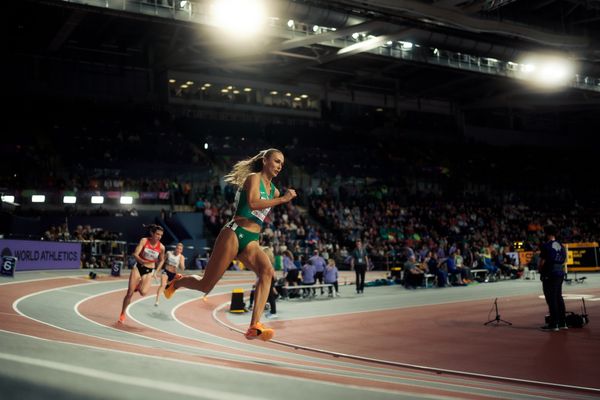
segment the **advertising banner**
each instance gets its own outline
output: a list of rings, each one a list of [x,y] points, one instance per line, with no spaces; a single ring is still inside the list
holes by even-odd
[[[567,253],[567,266],[569,271],[591,271],[600,270],[600,255],[598,243],[594,242],[589,243],[566,243]]]
[[[57,269],[79,269],[81,256],[81,244],[77,242],[29,241],[31,240],[8,240],[0,239],[0,253],[2,257],[15,257],[19,271],[30,270]]]

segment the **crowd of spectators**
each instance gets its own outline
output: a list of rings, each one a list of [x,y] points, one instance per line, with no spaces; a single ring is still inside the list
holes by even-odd
[[[208,230],[214,235],[232,218],[235,192],[218,179],[234,162],[255,152],[256,148],[278,147],[284,151],[287,165],[277,183],[283,191],[291,181],[304,183],[294,204],[274,208],[262,235],[262,243],[272,247],[278,256],[289,250],[297,261],[316,250],[336,260],[340,268],[347,268],[355,241],[360,238],[368,250],[373,268],[383,269],[404,264],[414,255],[416,264],[424,265],[431,251],[440,262],[461,251],[466,268],[491,264],[507,274],[512,274],[504,257],[519,241],[526,250],[537,250],[541,237],[541,226],[551,222],[558,227],[560,239],[566,242],[598,241],[597,226],[600,221],[597,201],[598,187],[583,173],[594,161],[585,150],[558,154],[553,158],[562,167],[551,175],[542,173],[546,153],[524,146],[498,148],[470,142],[457,136],[454,127],[445,132],[450,120],[437,124],[434,117],[409,125],[416,129],[433,130],[435,134],[407,135],[395,126],[357,124],[350,127],[335,119],[294,124],[288,123],[200,118],[171,111],[129,107],[125,113],[116,106],[85,106],[70,103],[51,105],[34,120],[25,122],[23,136],[14,135],[2,145],[9,167],[0,176],[0,186],[10,190],[41,189],[76,192],[144,192],[169,193],[168,198],[139,198],[139,202],[172,206],[180,204],[193,205],[204,214]],[[69,232],[54,226],[45,235],[52,240],[89,240],[84,232]],[[427,137],[441,138],[439,142],[427,141]],[[92,232],[95,238],[104,233]]]

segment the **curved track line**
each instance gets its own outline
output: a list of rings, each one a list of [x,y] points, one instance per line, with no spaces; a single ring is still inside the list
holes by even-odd
[[[496,380],[505,382],[529,384],[546,387],[556,387],[564,389],[571,389],[595,392],[600,394],[600,389],[571,385],[514,378],[462,371],[431,367],[372,358],[326,350],[272,339],[270,342],[276,343],[284,346],[318,353],[330,355],[334,357],[341,357],[380,364],[431,372],[439,374],[445,373],[454,375]],[[226,323],[217,316],[217,313],[231,303],[227,302],[215,308],[212,314],[217,323],[229,329],[243,334],[244,332],[232,325]],[[341,315],[346,313],[335,314]]]
[[[525,384],[548,386],[566,389],[572,389],[598,392],[600,390],[591,388],[577,386],[552,383],[497,376],[442,369],[433,368],[411,364],[407,364],[352,355],[303,346],[299,346],[292,343],[280,341],[272,341],[281,345],[318,353],[373,363],[381,363],[402,368],[417,369],[428,372],[443,373],[486,379],[490,379]],[[106,341],[117,341],[99,336],[77,332],[30,317],[19,310],[19,306],[20,302],[33,296],[49,292],[58,291],[92,283],[101,283],[101,282],[88,282],[49,289],[29,294],[19,298],[13,302],[13,309],[20,315],[29,319],[54,328],[69,332],[92,337]],[[113,328],[109,326],[98,323],[82,315],[78,310],[79,306],[82,302],[96,297],[123,290],[121,288],[90,296],[77,302],[74,308],[76,314],[88,321],[106,328],[114,329],[120,332],[142,337],[147,340],[160,341],[165,342],[163,340],[141,335],[126,331]],[[191,299],[176,306],[171,312],[176,322],[188,328],[216,338],[228,340],[234,342],[233,340],[219,337],[199,330],[183,323],[174,316],[176,310],[192,301],[198,301],[198,299]],[[244,333],[220,319],[217,313],[223,309],[230,302],[226,302],[213,309],[212,314],[215,321],[219,324],[231,330]],[[101,347],[80,345],[87,347],[98,349],[115,351],[127,354],[133,354],[151,357],[144,354],[108,349]],[[132,317],[132,319],[139,324],[164,333],[166,331],[141,323]],[[277,376],[281,374],[271,372],[262,372],[252,371],[252,372],[265,374],[271,376]],[[355,386],[363,390],[378,390],[369,386]],[[152,297],[150,296],[138,299],[131,304],[133,305]],[[388,390],[382,389],[383,392],[390,393],[397,393],[402,390]],[[219,367],[234,370],[241,370],[237,367],[219,366]],[[64,343],[74,345],[78,345],[71,342],[67,342],[52,340],[54,342]],[[314,379],[306,378],[297,378],[310,382],[314,382]],[[334,383],[335,385],[347,387],[347,384]],[[57,278],[44,278],[31,281],[55,279]],[[177,344],[177,346],[188,347],[192,346],[181,344]],[[20,283],[24,283],[24,280],[19,282],[10,282],[10,284]],[[164,357],[157,356],[154,358],[164,360]],[[40,340],[51,340],[35,337],[33,337]],[[185,339],[201,341],[198,339],[190,338]],[[452,389],[445,389],[446,392],[452,392]],[[135,344],[140,347],[149,347],[143,345]],[[510,390],[504,390],[504,392],[510,394]],[[14,334],[20,334],[20,333],[5,331]],[[399,386],[404,385],[401,383],[395,383]],[[190,362],[183,360],[176,360],[182,362]],[[75,277],[66,277],[68,278],[79,279]],[[337,315],[341,315],[346,313],[338,313]],[[79,295],[85,295],[80,292]]]
[[[58,340],[42,338],[35,336],[0,329],[0,332],[26,337],[37,340],[79,347],[116,353],[128,356],[132,355],[160,361],[165,361],[165,357],[151,355],[151,354],[138,353],[96,346],[62,341]],[[313,384],[316,382],[323,385],[337,387],[348,388],[348,387],[364,391],[375,391],[387,394],[391,394],[406,393],[406,391],[398,390],[389,390],[380,388],[366,387],[356,385],[311,379],[290,375],[285,375],[285,378],[290,380]],[[283,376],[281,374],[259,371],[252,369],[244,369],[215,364],[211,364],[210,367],[230,371],[242,371],[246,373],[260,376],[279,377]],[[206,364],[198,362],[174,358],[167,361],[194,366]],[[423,395],[419,394],[419,397],[440,399],[440,396]],[[156,380],[152,380],[150,387],[156,387]],[[256,396],[251,399],[256,400]],[[0,353],[1,355],[7,353]],[[126,383],[130,383],[128,380]]]
[[[356,373],[358,369],[363,378],[375,382],[390,382],[385,380],[375,378],[383,376],[380,371],[367,372],[359,369],[365,366],[341,362],[340,364],[344,366],[347,374],[343,374],[338,371],[331,370],[336,366],[331,365],[312,367],[311,371],[315,371],[315,368],[326,374],[341,377],[347,377],[352,376]],[[405,376],[401,376],[405,383],[395,383],[398,384],[403,384],[411,387],[422,388],[424,381],[441,384],[445,386],[442,390],[449,392],[459,392],[455,388],[464,389],[466,385],[474,389],[485,390],[489,390],[478,385],[477,387],[472,381],[469,385],[454,383],[438,379],[431,379],[431,377],[427,377],[429,379],[422,379],[426,377],[422,377],[408,378]],[[223,340],[224,338],[205,332],[190,326],[180,321],[176,316],[177,309],[186,305],[194,301],[198,301],[197,297],[180,303],[172,310],[171,315],[175,321],[189,329]],[[288,368],[293,368],[299,370],[304,370],[299,364],[303,361],[299,360],[290,360],[289,357],[295,353],[291,353],[286,355],[281,355],[286,359],[281,361],[288,364]],[[134,319],[138,323],[142,325],[158,331],[165,332],[165,331],[143,323]],[[399,376],[395,374],[391,374],[386,370],[388,378],[399,378]],[[310,360],[309,356],[302,356],[309,358],[310,362],[325,361],[324,359]],[[187,337],[167,332],[166,333],[181,337],[188,339]],[[356,359],[362,361],[366,360],[357,357]],[[230,329],[242,333],[242,331],[235,329]],[[225,339],[236,343],[240,343],[229,339]],[[230,347],[224,346],[232,350],[237,350]],[[228,302],[223,304],[226,305],[230,303]],[[417,384],[413,383],[408,382],[417,382]],[[325,354],[330,354],[328,353],[322,352]],[[218,295],[224,294],[223,292]],[[289,347],[294,347],[293,345]]]
[[[172,383],[168,381],[161,381],[160,385],[156,385],[156,380],[137,377],[135,379],[117,374],[100,370],[79,366],[75,367],[71,365],[54,361],[36,359],[30,357],[13,355],[0,353],[0,358],[8,361],[45,368],[105,381],[141,387],[145,389],[152,387],[156,390],[178,395],[183,395],[198,398],[209,398],[217,400],[221,400],[224,398],[235,400],[255,400],[255,396],[246,396],[231,392],[225,394],[221,391],[213,390],[203,387],[201,393],[198,393],[198,388],[179,383]]]
[[[308,356],[303,356],[306,360],[291,359],[292,353],[285,352],[278,355],[279,362],[286,363],[288,368],[293,368],[306,371],[306,368],[303,369],[301,363],[311,362],[309,373],[317,369],[324,373],[347,378],[348,374],[341,374],[331,369],[337,367],[333,365],[325,366],[321,366],[322,359],[312,359]],[[170,345],[175,345],[190,348],[196,350],[196,348],[190,345],[173,342],[136,333],[120,330],[97,322],[86,317],[78,310],[81,303],[88,301],[106,294],[121,290],[117,289],[112,291],[100,293],[81,300],[74,306],[76,314],[82,318],[94,324],[145,339],[161,342]],[[225,357],[232,361],[247,362],[253,362],[255,355],[264,356],[265,355],[253,350],[243,350],[251,355],[242,355],[239,353],[234,353],[235,357],[225,351],[211,349],[210,352],[217,353],[216,355],[207,355],[207,357],[218,356]],[[133,317],[132,320],[141,325],[156,331],[160,332],[205,344],[222,347],[233,352],[241,350],[238,348],[229,346],[200,339],[172,333],[141,322]],[[368,373],[362,370],[356,371],[360,366],[345,363],[341,363],[338,367],[344,367],[347,373],[359,372],[363,375],[368,375],[370,380],[374,377],[381,376],[382,371],[372,372]],[[197,329],[185,324],[175,318],[176,322],[189,329],[220,340],[224,340],[240,345],[238,341],[220,337]],[[194,298],[183,302],[177,305],[176,309],[198,299]],[[106,340],[111,341],[115,340],[82,333],[84,335]],[[398,378],[397,374],[391,374],[387,370],[389,378]],[[147,296],[139,299],[131,304],[147,300]],[[142,344],[135,345],[146,347]],[[217,295],[222,295],[226,293],[220,293]],[[308,367],[305,363],[303,367]]]
[[[26,318],[60,330],[110,342],[123,343],[117,340],[75,331],[48,323],[26,315],[18,310],[16,311]],[[369,391],[376,391],[384,393],[402,393],[407,391],[399,388],[394,390],[379,388],[367,385],[363,386],[344,383],[331,382],[326,383],[342,387],[354,387],[358,389]],[[82,318],[102,327],[107,328],[137,336],[147,340],[155,341],[183,347],[188,347],[197,350],[197,348],[188,345],[171,342],[117,329],[112,327],[103,325],[87,318],[86,316]],[[72,285],[58,288],[49,289],[23,296],[19,301],[39,294],[73,287],[78,285]],[[248,356],[240,356],[238,353],[238,357],[246,358],[248,360],[237,360],[230,358],[231,361],[253,365],[252,357]],[[120,288],[88,297],[88,300],[105,294],[123,290],[124,289]],[[319,379],[313,378],[294,377],[293,378],[314,383],[316,381],[321,382]],[[422,386],[410,385],[410,384],[394,382],[386,382],[395,385],[422,388]],[[240,367],[228,367],[220,366],[232,370],[248,372],[248,370]],[[260,372],[263,374],[274,376],[281,376],[281,373],[270,372]],[[336,374],[329,371],[325,371],[330,375],[346,378],[349,376],[340,374]],[[112,351],[116,351],[128,354],[145,355],[134,352],[128,352],[109,349]],[[135,346],[151,349],[155,348],[145,345],[136,343]],[[99,349],[106,350],[107,348],[87,345],[82,346]],[[294,366],[288,362],[286,366],[281,366],[278,368],[289,368]],[[75,345],[74,343],[51,340],[55,342],[65,343]],[[164,361],[164,357],[157,357],[155,357]],[[230,354],[219,352],[223,355],[230,355]],[[314,373],[314,371],[303,371],[305,372]],[[15,334],[20,334],[15,332],[9,332]],[[378,381],[369,380],[374,383]],[[204,356],[210,359],[211,356]],[[143,298],[137,300],[140,302]]]

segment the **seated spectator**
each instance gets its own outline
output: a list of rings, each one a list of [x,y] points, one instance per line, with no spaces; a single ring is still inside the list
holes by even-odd
[[[437,286],[440,287],[445,287],[448,283],[448,274],[446,268],[439,265],[439,261],[435,252],[429,251],[424,259],[424,263],[427,265],[429,273],[436,276]]]
[[[455,251],[454,258],[456,269],[460,270],[462,281],[467,284],[472,282],[471,274],[470,269],[464,263],[464,259],[462,255],[461,254],[461,250],[457,248]]]
[[[315,278],[316,272],[315,268],[312,264],[312,260],[309,259],[302,267],[302,285],[315,285]],[[316,296],[315,288],[303,288],[303,296],[304,298],[308,297],[312,295],[312,297]]]
[[[419,286],[422,286],[424,277],[424,271],[420,269],[416,261],[415,256],[410,256],[404,265],[404,285],[407,289],[412,288],[414,289]]]
[[[464,286],[465,284],[462,279],[461,270],[456,267],[455,259],[453,254],[449,254],[451,255],[441,262],[446,265],[449,281],[451,285],[460,286]]]
[[[339,273],[335,263],[335,259],[329,258],[327,262],[327,267],[326,265],[324,276],[324,282],[327,284],[332,284],[335,291],[332,291],[332,287],[329,287],[329,297],[333,297],[333,292],[337,296],[339,296],[338,279]]]

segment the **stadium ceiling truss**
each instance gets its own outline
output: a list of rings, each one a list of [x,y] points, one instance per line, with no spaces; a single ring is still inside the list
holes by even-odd
[[[227,39],[219,36],[207,17],[208,1],[183,2],[163,0],[138,1],[116,0],[23,0],[33,6],[61,5],[60,20],[49,21],[41,28],[50,37],[45,50],[48,54],[64,51],[99,54],[124,60],[139,67],[275,81],[282,83],[310,83],[332,88],[363,90],[408,97],[443,99],[467,108],[522,107],[552,107],[558,104],[565,108],[597,109],[600,102],[600,1],[590,0],[391,0],[271,1],[272,12],[267,32],[250,45],[226,53]],[[548,52],[565,56],[577,63],[577,74],[567,83],[568,89],[550,92],[525,84],[520,73],[524,67],[520,60],[527,55]]]

